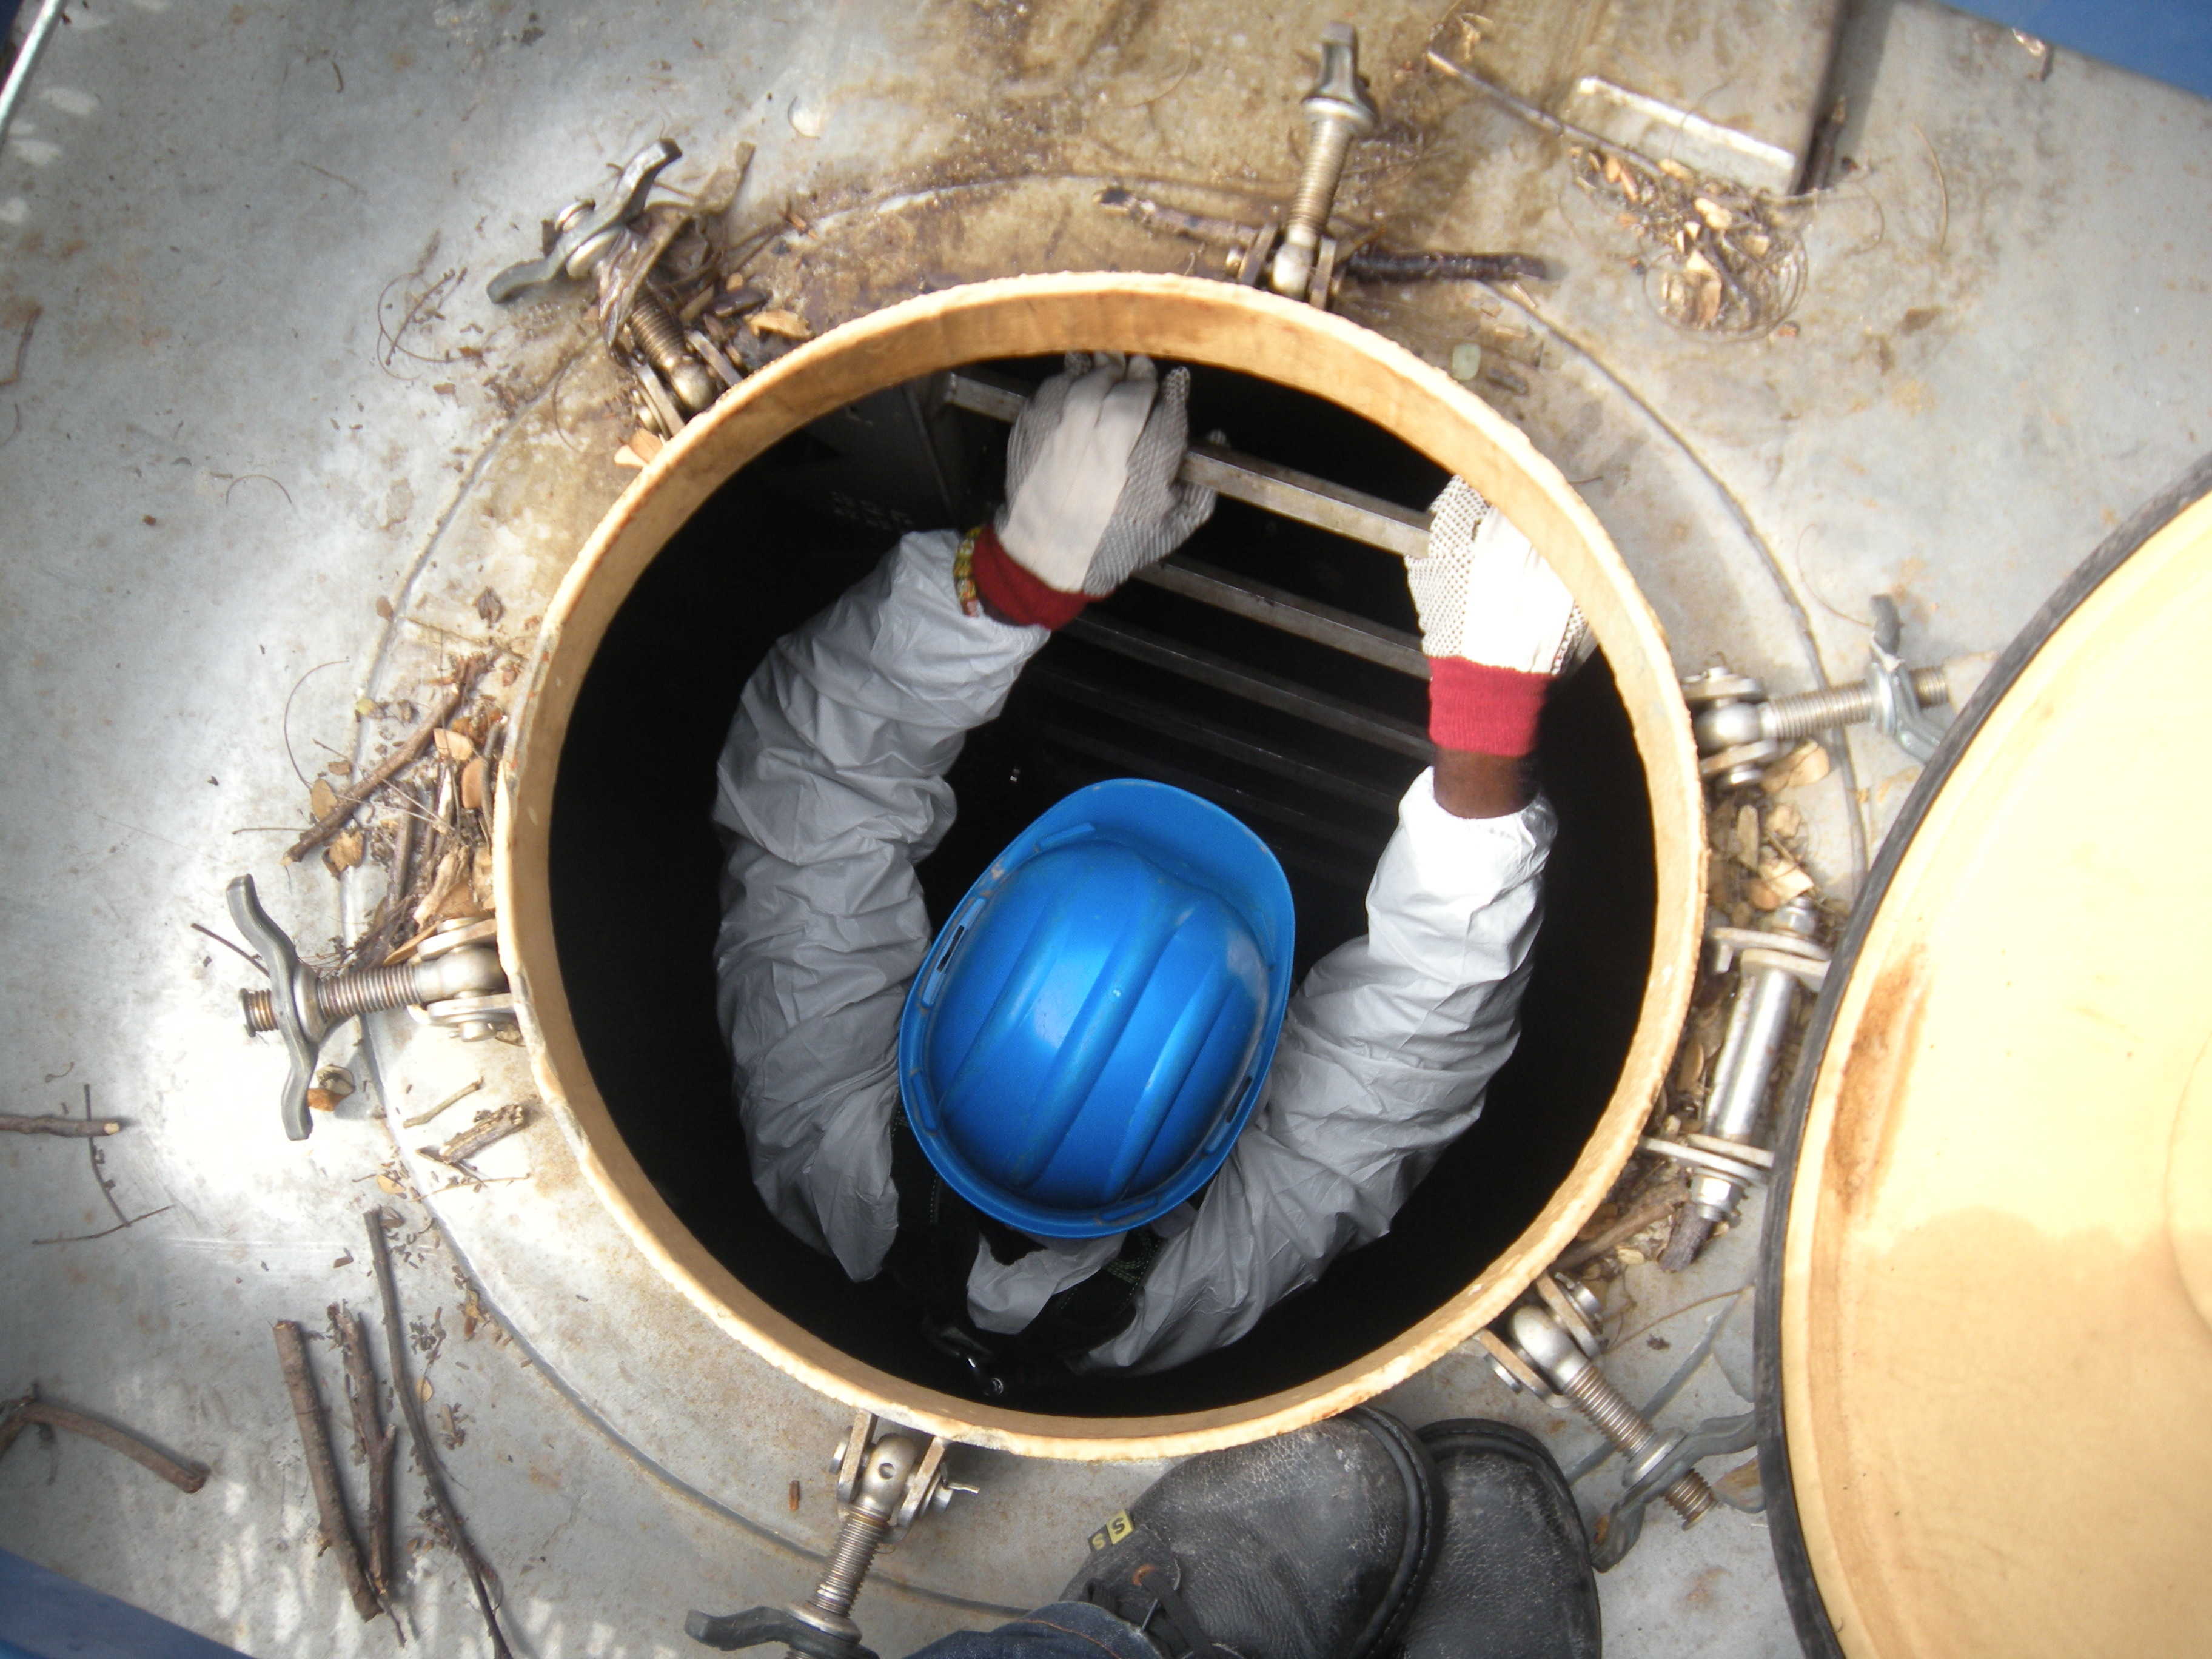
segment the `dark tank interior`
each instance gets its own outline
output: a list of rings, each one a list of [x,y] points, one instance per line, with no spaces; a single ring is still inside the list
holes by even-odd
[[[720,851],[710,818],[715,758],[745,679],[773,640],[831,601],[908,530],[972,526],[997,500],[1006,427],[947,403],[942,378],[882,392],[787,440],[726,483],[657,557],[612,623],[580,695],[560,763],[550,846],[553,915],[566,989],[595,1082],[636,1159],[692,1233],[757,1295],[854,1358],[929,1388],[975,1396],[969,1372],[923,1340],[916,1311],[887,1276],[860,1285],[775,1222],[752,1188],[714,1009],[712,959]],[[1363,929],[1364,884],[1393,825],[1395,800],[1424,763],[1402,740],[1425,720],[1425,687],[1415,678],[1159,588],[1133,582],[1036,658],[1000,719],[974,733],[951,776],[960,806],[955,828],[920,872],[934,921],[948,911],[995,853],[1054,800],[1103,777],[1141,775],[1193,789],[1236,812],[1278,851],[1297,901],[1299,969]],[[1381,1242],[1350,1254],[1235,1346],[1164,1375],[1080,1380],[996,1404],[1077,1415],[1130,1416],[1217,1408],[1292,1386],[1352,1361],[1427,1316],[1474,1278],[1550,1200],[1604,1109],[1630,1042],[1650,961],[1656,877],[1648,799],[1626,714],[1601,656],[1553,693],[1537,756],[1540,781],[1561,818],[1520,1042],[1474,1129],[1442,1160]],[[1387,432],[1321,400],[1230,372],[1199,368],[1191,402],[1193,434],[1220,430],[1235,448],[1413,508],[1425,507],[1444,480],[1441,470]],[[1398,558],[1227,499],[1179,556],[1407,631],[1416,624]],[[1398,737],[1348,733],[1222,686],[1224,668],[1322,700],[1353,726],[1378,715]],[[1036,384],[1054,362],[985,365],[1004,385]]]

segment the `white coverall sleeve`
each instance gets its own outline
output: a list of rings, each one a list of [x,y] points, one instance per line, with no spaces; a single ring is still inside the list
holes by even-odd
[[[1437,805],[1427,771],[1409,789],[1366,897],[1370,933],[1336,950],[1313,968],[1291,1001],[1263,1100],[1199,1206],[1193,1224],[1164,1244],[1142,1290],[1132,1324],[1085,1357],[1086,1368],[1167,1369],[1239,1339],[1281,1298],[1312,1283],[1340,1252],[1382,1237],[1412,1189],[1479,1115],[1487,1084],[1511,1054],[1540,909],[1541,873],[1557,824],[1550,805],[1540,799],[1516,815],[1492,819],[1458,819]]]
[[[716,957],[719,1015],[732,1049],[738,1100],[757,1190],[788,1229],[831,1254],[856,1281],[878,1273],[897,1227],[888,1131],[898,1097],[896,1041],[905,993],[929,945],[930,929],[915,866],[937,845],[954,818],[953,794],[944,780],[969,730],[998,715],[1024,663],[1049,637],[1048,631],[963,614],[951,574],[959,537],[941,532],[908,534],[866,579],[774,647],[747,683],[719,763],[715,819],[728,848]]]

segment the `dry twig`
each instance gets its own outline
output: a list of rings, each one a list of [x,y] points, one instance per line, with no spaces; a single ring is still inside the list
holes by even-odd
[[[473,674],[458,676],[455,686],[409,736],[361,781],[337,793],[337,804],[286,850],[284,863],[295,863],[341,830],[356,810],[370,795],[422,753],[434,731],[459,708]]]
[[[418,1147],[418,1154],[448,1166],[463,1167],[465,1161],[490,1145],[525,1127],[529,1121],[529,1102],[517,1102],[479,1115],[470,1126],[436,1147]]]
[[[70,1138],[93,1138],[115,1134],[125,1127],[122,1121],[108,1119],[77,1119],[64,1115],[0,1115],[0,1132],[46,1134]]]
[[[414,1128],[428,1122],[454,1103],[483,1087],[483,1078],[479,1078],[464,1085],[422,1112],[403,1119],[401,1127]]]
[[[188,924],[192,930],[199,933],[237,954],[265,974],[268,970],[259,956],[248,951],[221,933],[198,923]]]
[[[0,387],[13,386],[20,380],[33,331],[42,313],[40,307],[33,302],[23,315],[10,370],[5,377],[0,377]]]
[[[1592,1238],[1575,1244],[1561,1255],[1557,1264],[1559,1270],[1570,1273],[1607,1255],[1621,1243],[1669,1215],[1687,1200],[1687,1187],[1680,1181],[1672,1181]]]
[[[320,1530],[325,1547],[335,1553],[357,1613],[364,1621],[374,1619],[383,1609],[364,1571],[358,1547],[353,1536],[300,1326],[292,1321],[277,1321],[272,1328],[282,1372],[288,1388],[319,1512]]]
[[[39,1398],[35,1386],[24,1395],[0,1407],[0,1455],[3,1455],[23,1430],[36,1425],[70,1431],[94,1440],[128,1456],[185,1493],[198,1492],[204,1486],[210,1469],[204,1464],[174,1458],[128,1430]]]
[[[499,1596],[496,1575],[471,1543],[448,1491],[416,1390],[409,1383],[406,1346],[386,1230],[393,1218],[380,1206],[365,1213],[388,1345],[391,1382],[405,1419],[416,1457],[444,1533],[466,1568],[489,1635],[495,1659],[513,1659],[496,1614]]]
[[[392,1498],[397,1430],[381,1422],[378,1389],[362,1322],[350,1309],[333,1303],[327,1309],[332,1336],[341,1351],[352,1427],[354,1456],[366,1467],[368,1495],[366,1526],[368,1580],[382,1607],[392,1618],[403,1645],[406,1638],[392,1599]]]
[[[100,1143],[110,1131],[97,1134],[80,1131],[87,1145],[89,1161],[96,1183],[110,1209],[117,1218],[117,1225],[90,1234],[58,1237],[32,1240],[33,1246],[96,1240],[134,1225],[138,1222],[167,1212],[172,1206],[166,1205],[135,1216],[126,1216],[114,1196],[112,1186],[105,1175]],[[88,1082],[82,1085],[86,1123],[114,1121],[94,1119],[90,1085]]]

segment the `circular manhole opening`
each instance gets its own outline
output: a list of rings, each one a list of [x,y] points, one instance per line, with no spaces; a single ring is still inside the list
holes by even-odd
[[[1493,1318],[1574,1234],[1625,1162],[1674,1042],[1694,964],[1702,898],[1702,826],[1694,757],[1664,642],[1602,531],[1550,465],[1487,407],[1382,337],[1323,313],[1221,283],[1088,275],[989,283],[907,303],[825,336],[755,378],[659,457],[592,537],[549,615],[532,670],[499,817],[503,939],[542,1085],[599,1192],[643,1251],[733,1336],[830,1395],[957,1437],[1050,1456],[1155,1455],[1251,1438],[1338,1410],[1396,1383]],[[1000,447],[981,418],[942,407],[942,372],[983,365],[1017,378],[1063,349],[1141,350],[1196,368],[1194,419],[1280,463],[1398,501],[1422,502],[1455,471],[1504,507],[1553,561],[1592,619],[1604,656],[1554,695],[1540,758],[1561,823],[1518,1048],[1474,1128],[1430,1173],[1384,1240],[1348,1255],[1233,1347],[1164,1374],[1094,1379],[1011,1405],[970,1398],[965,1374],[923,1340],[917,1313],[886,1278],[860,1285],[776,1224],[753,1191],[714,1006],[713,950],[721,854],[709,820],[714,760],[744,681],[769,645],[864,574],[902,529],[961,523],[988,505]],[[1361,892],[1419,755],[1163,672],[1127,641],[1163,641],[1320,695],[1382,728],[1419,728],[1425,691],[1406,672],[1153,586],[1133,586],[1035,659],[1001,719],[973,735],[951,779],[962,807],[955,830],[919,872],[939,917],[992,855],[1054,799],[1102,776],[1151,775],[1214,796],[1276,846],[1297,899],[1301,968],[1362,928]],[[1411,625],[1401,566],[1390,556],[1228,502],[1184,555],[1393,628]]]

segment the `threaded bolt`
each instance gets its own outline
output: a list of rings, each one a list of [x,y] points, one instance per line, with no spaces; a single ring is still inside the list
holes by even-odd
[[[811,1607],[831,1619],[847,1618],[888,1530],[888,1519],[854,1510],[845,1517],[823,1577],[809,1598]]]
[[[1870,719],[1875,712],[1874,697],[1867,685],[1838,685],[1771,700],[1765,720],[1777,740],[1788,741]],[[1949,684],[1942,667],[1915,670],[1911,678],[1916,698],[1923,707],[1940,706],[1949,702]]]
[[[1632,1469],[1661,1444],[1658,1432],[1595,1366],[1551,1313],[1540,1308],[1525,1304],[1515,1310],[1509,1326],[1512,1345],[1626,1456]],[[1693,1470],[1686,1470],[1660,1493],[1681,1517],[1685,1528],[1695,1522],[1714,1506],[1715,1498],[1708,1484]]]
[[[398,1007],[418,1000],[416,965],[410,963],[360,970],[319,980],[314,988],[317,1006],[331,1025],[356,1015]]]
[[[664,376],[687,412],[697,413],[713,403],[716,392],[712,377],[690,350],[679,324],[657,301],[641,294],[634,302],[627,320],[631,334],[639,349]]]
[[[1320,77],[1302,106],[1310,128],[1298,186],[1286,218],[1284,236],[1270,265],[1269,285],[1278,295],[1304,297],[1352,141],[1374,131],[1378,118],[1357,72],[1357,31],[1346,23],[1331,23],[1322,35]]]
[[[1290,231],[1302,230],[1318,240],[1331,210],[1354,134],[1350,123],[1334,116],[1312,124],[1299,185],[1285,223]]]
[[[1656,1431],[1594,1364],[1585,1364],[1579,1373],[1565,1382],[1561,1390],[1632,1464],[1650,1449],[1659,1437]],[[1693,1524],[1714,1506],[1716,1498],[1705,1480],[1694,1470],[1686,1470],[1660,1494],[1677,1511],[1685,1527]]]
[[[332,1026],[352,1016],[402,1006],[419,1000],[416,964],[404,964],[310,979],[309,994],[325,1025]],[[271,990],[250,988],[241,994],[249,1032],[256,1035],[277,1030],[279,1024]]]

